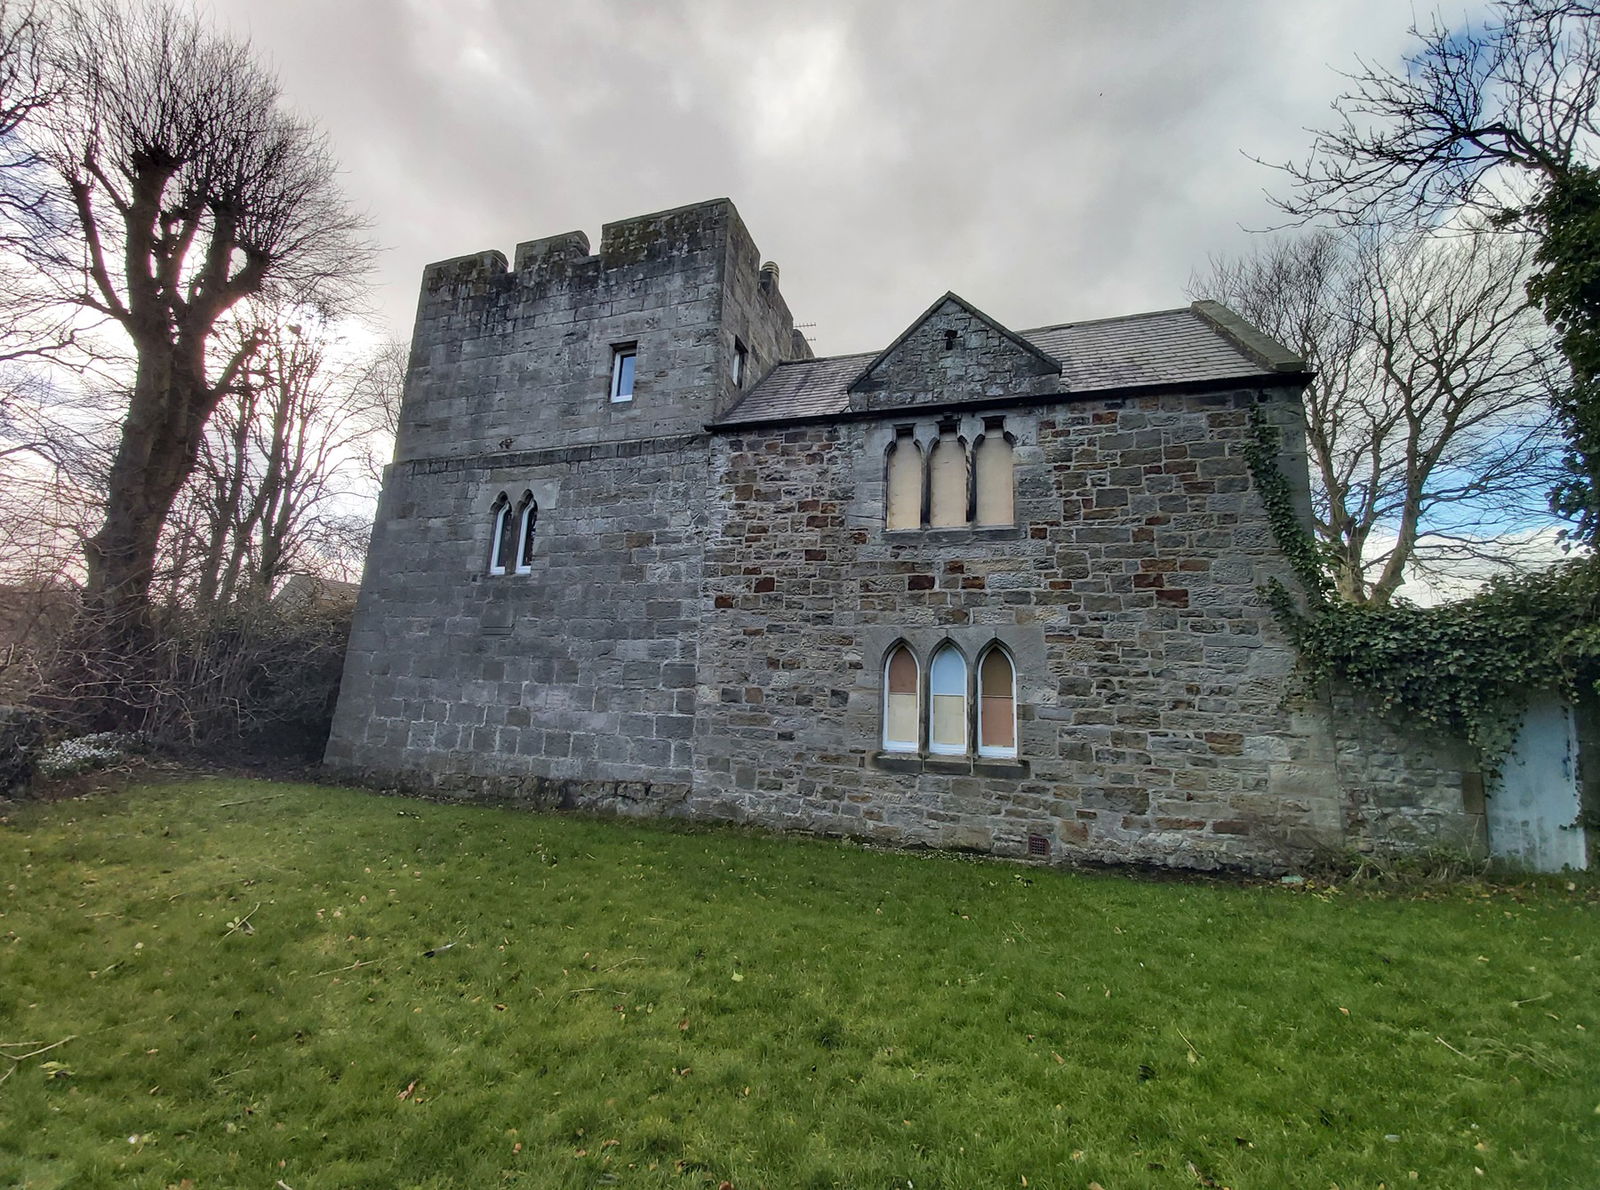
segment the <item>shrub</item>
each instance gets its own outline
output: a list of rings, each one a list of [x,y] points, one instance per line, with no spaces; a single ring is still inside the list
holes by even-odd
[[[110,655],[88,647],[73,648],[73,638],[92,639],[92,632],[67,633],[33,701],[50,712],[58,728],[76,735],[94,729],[132,733],[155,745],[306,760],[319,757],[330,727],[352,615],[350,606],[283,607],[267,604],[208,612],[177,608],[158,619],[139,648]]]

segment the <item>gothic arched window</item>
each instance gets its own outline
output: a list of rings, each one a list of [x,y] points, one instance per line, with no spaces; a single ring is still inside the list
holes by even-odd
[[[968,470],[965,444],[956,436],[940,436],[929,454],[929,523],[931,527],[962,527],[968,523]]]
[[[978,440],[974,453],[976,500],[976,524],[980,526],[1012,525],[1015,521],[1013,449],[1011,441],[998,426],[993,426]]]
[[[968,746],[967,702],[968,696],[967,664],[960,652],[953,645],[946,643],[934,654],[929,670],[929,751],[938,754],[965,754]]]
[[[527,573],[531,572],[538,512],[538,504],[530,492],[525,492],[522,499],[517,520],[515,567],[517,573]]]
[[[995,643],[984,653],[978,664],[978,752],[980,756],[999,757],[1016,757],[1017,748],[1015,670],[1010,658],[1002,647]]]
[[[885,662],[882,746],[885,751],[900,752],[914,752],[918,751],[919,723],[919,669],[913,654],[904,644],[898,644],[889,653]]]
[[[489,573],[495,575],[507,574],[508,563],[514,555],[515,543],[514,532],[515,524],[509,497],[505,492],[501,492],[492,506],[492,522]]]
[[[898,436],[888,449],[886,477],[886,528],[892,530],[921,528],[922,519],[922,452],[908,432]]]

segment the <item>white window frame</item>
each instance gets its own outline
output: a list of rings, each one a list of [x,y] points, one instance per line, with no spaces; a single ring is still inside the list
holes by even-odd
[[[503,550],[507,520],[513,514],[508,495],[502,493],[495,503],[488,573],[492,575],[505,575],[508,571],[506,560],[503,556]]]
[[[525,501],[519,517],[516,541],[516,574],[527,574],[532,572],[532,562],[533,544],[529,539],[529,519],[536,515],[538,505],[536,500],[530,495]]]
[[[637,379],[637,343],[614,345],[610,387],[610,403],[627,403],[632,401]],[[629,388],[625,394],[620,391],[623,374],[623,363],[626,358],[634,361],[629,380]]]
[[[921,664],[914,651],[905,642],[899,642],[885,653],[882,675],[881,730],[881,744],[884,752],[917,754],[920,749],[920,741],[916,739],[908,740],[892,740],[889,734],[890,719],[889,700],[891,692],[889,676],[890,667],[896,655],[902,650],[910,657],[915,671],[913,690],[916,706],[912,721],[914,725],[914,733],[920,733],[922,718],[922,698],[923,676]]]
[[[943,644],[931,655],[928,668],[927,727],[929,753],[937,755],[967,755],[970,750],[972,669],[964,655],[952,644]],[[941,657],[949,653],[962,668],[961,696],[962,702],[961,726],[963,739],[959,745],[941,744],[934,739],[934,718],[935,698],[939,696],[934,687],[934,671]]]
[[[977,753],[980,757],[1013,759],[1017,757],[1019,738],[1017,710],[1017,670],[1014,657],[1001,645],[997,643],[986,648],[979,658],[974,670],[974,684],[977,702]],[[984,718],[983,667],[993,653],[999,653],[1008,665],[1011,678],[1011,737],[1014,743],[1009,747],[986,745],[982,742],[984,737],[983,724]]]

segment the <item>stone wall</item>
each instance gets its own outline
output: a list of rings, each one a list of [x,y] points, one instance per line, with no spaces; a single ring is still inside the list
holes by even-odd
[[[429,267],[425,275],[395,461],[386,473],[327,757],[334,770],[425,788],[475,779],[483,789],[571,802],[573,781],[614,802],[672,800],[690,783],[707,457],[704,425],[739,396],[729,368],[736,336],[752,354],[749,379],[795,345],[791,315],[730,203],[719,201],[608,225],[593,257],[579,232],[523,244],[513,273],[496,252]],[[504,492],[515,505],[525,490],[539,502],[533,562],[528,573],[488,574],[495,500]],[[617,343],[637,343],[638,373],[632,402],[609,400],[611,352]]]
[[[1215,385],[1115,397],[1044,393],[1048,361],[957,299],[945,299],[879,361],[843,416],[801,424],[713,428],[741,394],[729,368],[739,345],[747,350],[746,386],[781,359],[810,354],[731,204],[720,201],[606,226],[596,255],[579,232],[522,244],[513,270],[494,252],[429,267],[425,277],[396,457],[385,481],[327,758],[335,772],[409,788],[640,813],[675,813],[1019,856],[1274,868],[1314,848],[1471,837],[1471,781],[1462,758],[1429,750],[1353,706],[1295,694],[1292,650],[1258,593],[1264,581],[1288,577],[1244,462],[1249,410],[1259,403],[1283,434],[1283,469],[1308,503],[1297,392],[1290,381],[1219,390]],[[972,665],[995,642],[1016,664],[1019,744],[1015,758],[884,753],[881,745],[884,658],[903,642],[923,665],[947,641]],[[886,453],[899,434],[921,447],[1003,433],[1013,445],[1015,524],[886,530]],[[526,491],[539,503],[534,553],[527,573],[489,574],[493,507]],[[609,401],[612,349],[636,343],[639,369],[632,402]]]
[[[1287,703],[1293,653],[1258,594],[1260,583],[1287,574],[1249,480],[1243,452],[1249,407],[1266,395],[1293,440],[1294,398],[1245,391],[1064,402],[1007,410],[1003,428],[1015,439],[1016,526],[887,532],[882,461],[898,422],[888,420],[733,433],[714,441],[696,747],[695,810],[763,823],[1021,855],[1041,835],[1055,856],[1156,861],[1191,866],[1274,864],[1307,845],[1341,846],[1346,814],[1325,712]],[[1020,741],[1018,761],[888,755],[879,751],[883,660],[896,641],[908,642],[922,664],[947,639],[973,664],[986,643],[1000,641],[1017,663]],[[915,436],[926,451],[942,419],[931,414],[915,423]],[[970,442],[983,428],[982,417],[962,416],[958,432]]]

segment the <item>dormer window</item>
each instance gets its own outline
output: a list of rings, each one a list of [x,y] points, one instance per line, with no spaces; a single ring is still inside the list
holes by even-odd
[[[610,402],[615,403],[630,402],[633,398],[637,350],[636,343],[614,345],[610,392]]]
[[[742,387],[745,379],[748,361],[748,352],[743,343],[736,339],[734,352],[731,367],[731,377],[736,388]]]

